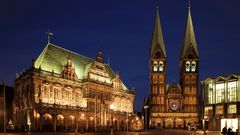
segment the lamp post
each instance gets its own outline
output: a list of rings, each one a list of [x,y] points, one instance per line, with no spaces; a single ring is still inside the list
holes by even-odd
[[[207,116],[204,116],[203,123],[204,130],[203,128],[204,131],[204,134],[206,134],[206,122]]]
[[[148,106],[146,104],[144,107],[145,112],[144,125],[146,130],[148,127],[148,117],[147,119],[148,115],[147,117],[148,113],[147,115],[148,111],[147,113]]]
[[[113,135],[113,109],[115,108],[114,104],[112,104],[110,105],[111,115],[111,135]]]

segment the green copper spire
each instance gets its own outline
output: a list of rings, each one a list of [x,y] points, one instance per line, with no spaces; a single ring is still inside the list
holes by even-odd
[[[161,54],[162,52],[162,57],[163,55],[166,59],[167,56],[166,55],[165,44],[163,38],[162,30],[160,21],[160,17],[158,7],[157,8],[156,17],[154,27],[152,40],[151,45],[151,57],[153,57],[157,50],[155,49],[161,49],[159,50]]]
[[[188,51],[191,46],[195,52],[196,56],[199,57],[198,52],[196,40],[193,26],[191,14],[190,7],[190,3],[188,6],[188,15],[185,31],[183,42],[181,53],[180,59],[181,57],[181,59],[185,57],[186,56],[186,52]]]

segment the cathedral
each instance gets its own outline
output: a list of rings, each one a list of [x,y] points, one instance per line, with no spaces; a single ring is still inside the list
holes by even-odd
[[[119,73],[113,71],[109,64],[105,64],[103,60],[103,55],[101,51],[97,52],[96,58],[93,59],[60,47],[49,42],[38,57],[37,59],[32,61],[32,65],[27,70],[22,73],[17,75],[14,84],[14,104],[13,111],[15,127],[20,130],[29,131],[74,131],[79,130],[90,131],[94,131],[102,129],[106,130],[109,126],[116,130],[129,130],[139,126],[140,122],[137,117],[133,112],[133,105],[135,94],[134,90],[129,90],[122,81]]]
[[[167,68],[166,62],[167,60],[167,55],[160,21],[160,17],[158,9],[157,10],[153,33],[151,42],[149,63],[150,71],[150,99],[149,126],[154,128],[184,128],[191,125],[195,124],[199,122],[199,110],[200,108],[198,102],[198,87],[199,65],[199,56],[195,37],[190,8],[189,4],[188,14],[182,46],[180,53],[179,64],[180,76],[180,82],[178,83],[174,81],[172,84],[166,84],[167,76],[166,72]]]

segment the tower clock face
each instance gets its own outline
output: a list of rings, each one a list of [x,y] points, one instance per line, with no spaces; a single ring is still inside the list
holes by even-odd
[[[169,105],[171,110],[176,111],[180,108],[180,102],[176,100],[172,100],[174,101],[171,101]]]

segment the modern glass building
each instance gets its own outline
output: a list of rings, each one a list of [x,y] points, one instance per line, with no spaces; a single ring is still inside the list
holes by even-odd
[[[215,78],[208,78],[205,80],[201,82],[202,93],[203,109],[203,123],[206,129],[211,130],[220,130],[224,127],[231,128],[235,131],[240,127],[240,95],[240,75],[236,74],[231,74],[225,77],[221,76],[219,76]]]

